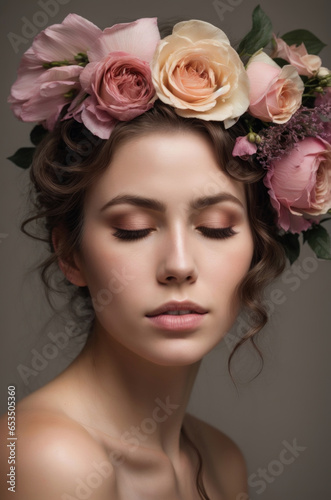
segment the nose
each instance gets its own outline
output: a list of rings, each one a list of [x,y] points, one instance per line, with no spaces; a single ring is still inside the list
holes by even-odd
[[[184,230],[178,227],[172,234],[166,234],[165,241],[159,254],[157,277],[158,282],[162,284],[178,284],[185,283],[192,284],[197,280],[198,274],[196,264],[194,260],[192,244],[186,236]]]

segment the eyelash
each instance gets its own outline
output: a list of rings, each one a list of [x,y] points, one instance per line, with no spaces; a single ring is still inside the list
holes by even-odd
[[[234,228],[230,226],[225,228],[212,228],[201,226],[198,229],[201,231],[204,236],[214,239],[226,239],[237,234],[233,229]]]
[[[220,228],[211,228],[203,226],[196,228],[206,237],[213,239],[226,239],[237,234],[232,227]],[[144,238],[149,235],[152,230],[148,228],[140,230],[126,230],[117,228],[113,236],[119,239],[128,241],[132,241]]]
[[[115,229],[117,230],[113,234],[116,238],[128,241],[136,240],[141,239],[147,236],[151,231],[151,229],[133,230],[126,230],[118,228]]]

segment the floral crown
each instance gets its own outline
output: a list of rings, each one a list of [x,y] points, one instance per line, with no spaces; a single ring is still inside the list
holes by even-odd
[[[102,31],[91,22],[75,14],[69,14],[61,24],[52,25],[36,36],[31,46],[23,56],[8,100],[15,115],[24,122],[38,122],[31,133],[31,141],[36,146],[47,132],[53,130],[59,120],[73,119],[83,124],[92,133],[102,139],[108,139],[117,121],[129,121],[150,109],[158,99],[173,107],[178,116],[223,122],[227,129],[239,120],[247,133],[236,140],[233,155],[246,159],[251,157],[265,170],[264,183],[278,216],[279,236],[291,263],[298,257],[300,250],[300,233],[319,258],[331,259],[329,234],[321,224],[331,217],[320,217],[331,212],[331,72],[322,66],[318,54],[325,44],[307,30],[295,30],[279,38],[273,34],[270,20],[259,6],[253,11],[253,27],[235,50],[222,30],[204,21],[193,20],[176,23],[171,34],[161,40],[156,18],[142,18],[134,22],[115,25]],[[10,158],[16,165],[26,168],[30,166],[35,148],[21,148]]]

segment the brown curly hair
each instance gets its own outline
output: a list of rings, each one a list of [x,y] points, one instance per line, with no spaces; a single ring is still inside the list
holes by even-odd
[[[257,164],[231,157],[236,137],[244,134],[238,123],[226,131],[220,122],[206,121],[194,118],[184,118],[177,115],[173,109],[157,100],[154,107],[129,122],[118,122],[108,140],[102,140],[92,135],[83,125],[74,120],[61,121],[52,133],[48,133],[37,149],[30,173],[34,191],[34,213],[21,225],[24,233],[47,242],[50,252],[49,257],[40,265],[42,278],[47,290],[59,289],[59,282],[55,285],[51,285],[58,259],[69,263],[73,252],[79,250],[84,221],[83,210],[86,193],[95,181],[109,165],[116,148],[135,137],[150,134],[155,132],[174,133],[184,131],[197,131],[209,141],[215,153],[220,169],[234,179],[244,183],[247,202],[247,207],[254,243],[254,252],[250,268],[246,276],[238,288],[239,297],[243,308],[249,312],[251,327],[239,340],[229,356],[228,368],[231,375],[231,361],[238,348],[250,340],[263,362],[261,352],[253,339],[267,322],[268,316],[262,301],[265,287],[282,272],[285,264],[284,250],[278,241],[275,214],[263,183],[264,171]],[[183,428],[183,434],[195,450],[199,458],[199,465],[196,482],[201,498],[208,499],[201,476],[202,462],[200,453]],[[66,288],[73,291],[71,298],[83,297],[87,304],[91,302],[87,287],[77,288],[62,277],[62,284],[66,283]],[[52,242],[52,233],[56,227],[66,231],[67,238],[64,244],[55,252]],[[38,222],[42,224],[43,235],[32,234],[27,229],[27,225],[32,222]]]

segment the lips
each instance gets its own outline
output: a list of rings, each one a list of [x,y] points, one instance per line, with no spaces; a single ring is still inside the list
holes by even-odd
[[[172,301],[162,305],[145,316],[149,317],[153,317],[161,315],[176,315],[180,316],[188,314],[198,314],[202,315],[207,313],[208,310],[197,304],[193,302],[187,301],[182,302],[176,301]]]
[[[186,334],[190,332],[193,332],[200,328],[205,324],[205,320],[208,310],[197,304],[189,301],[185,301],[181,302],[177,301],[171,301],[157,308],[146,315],[147,320],[153,325],[153,327],[165,332],[171,332],[176,334]]]

